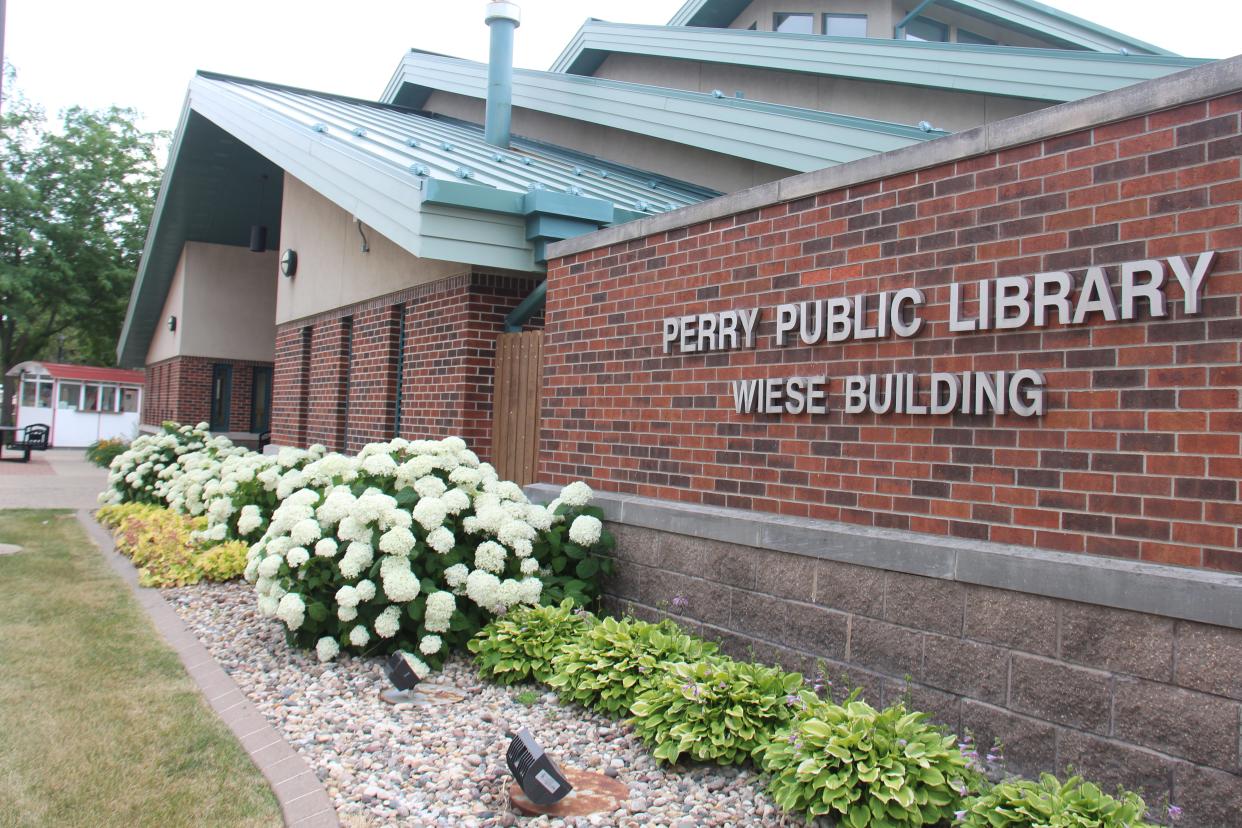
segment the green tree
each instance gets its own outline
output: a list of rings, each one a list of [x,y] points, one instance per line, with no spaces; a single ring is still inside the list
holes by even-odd
[[[136,124],[137,112],[117,107],[96,111],[74,106],[63,112],[58,129],[49,128],[43,112],[15,93],[11,70],[4,84],[5,97],[0,117],[0,166],[4,173],[0,191],[0,378],[14,363],[53,356],[66,346],[74,359],[95,364],[115,364],[115,349],[162,173],[156,154],[165,134],[142,131]]]

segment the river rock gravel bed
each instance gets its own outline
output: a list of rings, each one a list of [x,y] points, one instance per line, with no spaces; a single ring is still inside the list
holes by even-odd
[[[466,692],[466,700],[453,704],[391,706],[378,698],[378,691],[388,686],[378,658],[343,657],[330,664],[320,664],[314,654],[287,647],[280,622],[258,616],[252,590],[243,583],[227,583],[163,590],[163,595],[253,703],[319,775],[346,826],[482,826],[643,825],[695,828],[702,826],[767,826],[785,824],[778,810],[762,790],[762,781],[754,770],[698,765],[660,768],[628,726],[575,706],[560,706],[555,695],[531,684],[509,688],[481,682],[465,657],[456,656],[426,682],[451,685]],[[631,798],[617,811],[574,820],[520,817],[511,812],[507,804],[506,732],[526,726],[559,763],[613,775],[629,786]],[[539,697],[529,706],[516,700],[522,690],[535,690]]]

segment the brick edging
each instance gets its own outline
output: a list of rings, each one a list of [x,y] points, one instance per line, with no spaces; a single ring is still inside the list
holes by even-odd
[[[211,707],[232,732],[268,782],[280,806],[285,825],[291,828],[339,828],[340,824],[330,798],[313,770],[252,705],[234,682],[186,626],[158,590],[139,586],[136,570],[128,560],[115,551],[113,539],[88,510],[78,510],[77,517],[90,539],[100,550],[111,567],[127,584],[155,627],[175,652]]]

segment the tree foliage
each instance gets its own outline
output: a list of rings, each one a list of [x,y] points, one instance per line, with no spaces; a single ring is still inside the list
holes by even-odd
[[[76,360],[113,365],[115,348],[151,215],[161,173],[156,151],[165,134],[146,132],[137,126],[135,110],[113,107],[102,111],[73,107],[64,111],[56,128],[50,127],[42,110],[15,94],[11,71],[4,84],[5,99],[0,117],[0,166],[4,173],[0,191],[0,377],[12,364],[55,354],[57,345],[66,341]]]

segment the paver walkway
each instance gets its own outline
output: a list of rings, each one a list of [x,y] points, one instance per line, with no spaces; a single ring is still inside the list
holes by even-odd
[[[54,449],[49,451],[34,452],[29,463],[0,462],[0,508],[53,508],[92,509],[96,507],[98,494],[106,487],[108,472],[87,462],[83,449]]]

